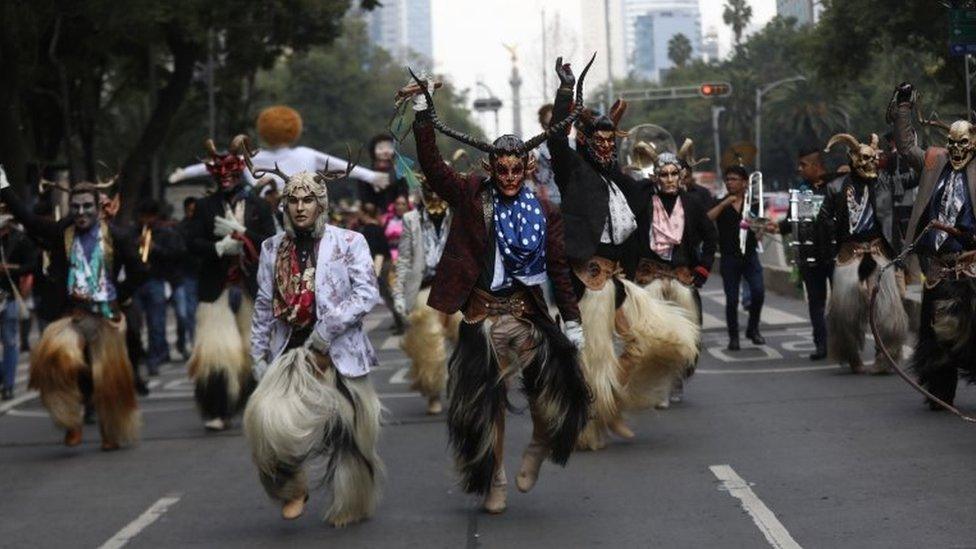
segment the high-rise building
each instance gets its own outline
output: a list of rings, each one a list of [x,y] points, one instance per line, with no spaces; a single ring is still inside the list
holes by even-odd
[[[814,0],[777,0],[777,15],[785,18],[790,17],[796,19],[798,26],[809,25],[815,23],[815,15]]]
[[[660,80],[663,71],[674,66],[669,56],[669,43],[678,34],[684,35],[692,45],[692,58],[700,57],[701,45],[700,17],[697,10],[681,9],[670,9],[662,10],[654,9],[636,17],[633,25],[634,29],[631,47],[631,72],[638,77],[651,80]]]
[[[384,0],[381,6],[364,14],[368,27],[369,35],[372,42],[386,50],[399,61],[406,61],[411,54],[420,56],[424,61],[431,63],[433,59],[430,0]]]
[[[701,57],[706,62],[714,62],[718,61],[720,56],[719,47],[719,36],[716,28],[710,27],[703,37],[701,48]]]

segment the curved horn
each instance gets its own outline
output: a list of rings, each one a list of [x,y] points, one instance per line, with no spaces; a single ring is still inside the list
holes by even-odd
[[[655,144],[642,141],[638,141],[632,148],[632,155],[634,160],[634,164],[639,168],[643,168],[655,164],[658,156]]]
[[[544,132],[526,141],[519,152],[524,153],[532,150],[538,146],[551,135],[565,131],[584,111],[584,106],[582,90],[585,78],[596,57],[595,51],[581,73],[577,81],[575,105],[572,112],[562,120],[557,123],[553,124]]]
[[[253,164],[252,158],[257,155],[258,149],[251,149],[251,145],[249,137],[244,134],[239,134],[233,138],[231,145],[231,151],[235,154],[242,154],[245,164],[255,180],[259,180],[266,175],[274,175],[282,179],[283,182],[287,182],[290,176],[279,169],[277,162],[275,162],[274,168],[255,168]]]
[[[442,122],[440,120],[436,113],[432,97],[425,82],[421,81],[417,75],[408,66],[408,70],[411,76],[421,89],[427,101],[428,109],[431,120],[435,128],[443,134],[468,145],[490,154],[497,152],[490,144],[486,143],[460,132],[454,130]]]
[[[213,157],[217,157],[218,153],[213,139],[209,138],[205,140],[205,147],[210,155]]]
[[[71,191],[70,187],[65,186],[61,184],[43,178],[38,181],[38,193],[40,194],[44,192],[47,188],[51,188],[59,190],[66,193],[70,193]]]
[[[861,144],[855,137],[847,133],[840,133],[831,137],[826,146],[823,152],[829,152],[830,150],[835,144],[840,143],[846,144],[852,152],[857,150]]]
[[[694,143],[690,138],[686,138],[681,146],[678,151],[677,157],[682,160],[689,164],[694,160]]]
[[[619,125],[619,123],[627,109],[628,105],[625,101],[621,99],[617,99],[613,104],[610,109],[609,113],[609,117],[613,123],[615,127]]]
[[[870,145],[873,149],[878,150],[879,148],[879,138],[877,134],[872,132],[871,137]]]

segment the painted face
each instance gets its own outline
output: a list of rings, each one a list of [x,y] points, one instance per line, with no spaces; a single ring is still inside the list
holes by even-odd
[[[379,169],[386,169],[391,165],[394,154],[394,147],[392,141],[380,141],[375,145],[374,152],[374,165]]]
[[[507,155],[498,157],[491,163],[491,174],[499,191],[506,197],[513,197],[518,194],[525,179],[525,164],[524,159],[516,155]]]
[[[615,152],[616,145],[614,132],[607,130],[599,130],[594,132],[592,136],[588,139],[595,158],[602,164],[607,165],[612,163]]]
[[[95,194],[86,192],[72,195],[69,201],[69,210],[74,219],[74,224],[77,229],[83,231],[87,230],[93,226],[97,219],[98,213]]]
[[[298,230],[309,230],[313,228],[317,219],[322,213],[322,209],[314,195],[306,189],[297,189],[287,197],[287,212],[294,228]]]
[[[728,173],[725,178],[725,184],[729,194],[736,195],[743,195],[745,191],[747,182],[741,175],[734,173]]]
[[[960,120],[953,123],[950,127],[947,137],[947,148],[951,165],[954,170],[962,170],[973,158],[976,153],[976,140],[974,136],[976,129],[972,124],[964,120]]]
[[[233,154],[229,154],[213,160],[206,163],[206,168],[214,180],[218,185],[221,191],[227,192],[236,188],[240,182],[243,171],[245,166],[242,159]]]
[[[863,144],[849,155],[852,166],[856,174],[865,179],[876,179],[878,175],[879,153],[881,152],[870,145]]]
[[[659,179],[660,189],[662,193],[669,195],[673,195],[678,192],[681,179],[682,170],[677,165],[671,164],[666,164],[660,167],[657,174]]]

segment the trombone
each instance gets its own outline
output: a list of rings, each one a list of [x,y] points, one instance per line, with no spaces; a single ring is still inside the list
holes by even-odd
[[[759,171],[750,173],[743,205],[742,215],[743,219],[740,225],[740,250],[745,255],[748,232],[752,229],[759,245],[765,230],[767,220],[765,216],[765,205],[763,183],[763,174]],[[753,211],[753,204],[758,201],[755,215]]]
[[[139,253],[142,263],[148,263],[149,255],[152,243],[152,230],[148,224],[143,226],[140,241]]]

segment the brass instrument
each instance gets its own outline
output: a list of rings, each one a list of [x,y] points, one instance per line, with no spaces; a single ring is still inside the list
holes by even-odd
[[[742,209],[742,221],[740,225],[740,250],[745,255],[748,231],[753,231],[757,240],[757,245],[761,248],[761,240],[764,235],[768,220],[765,216],[765,205],[763,183],[763,174],[757,170],[749,175],[748,184]],[[753,211],[753,204],[756,204],[755,213]]]
[[[149,255],[152,243],[152,229],[148,224],[143,226],[140,241],[139,253],[142,263],[148,263]]]

